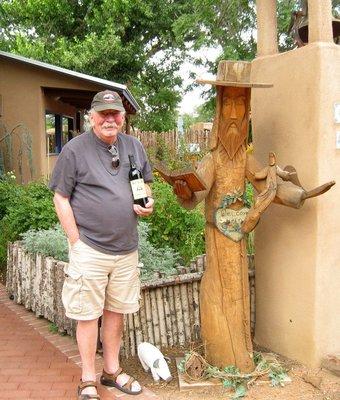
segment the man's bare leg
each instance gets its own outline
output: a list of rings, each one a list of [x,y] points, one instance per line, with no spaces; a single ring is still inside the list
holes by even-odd
[[[102,326],[102,341],[103,345],[104,365],[104,370],[110,374],[114,374],[118,370],[119,366],[119,352],[122,338],[123,330],[123,314],[118,313],[104,310]],[[117,379],[117,383],[122,386],[128,381],[129,377],[127,374],[120,374]],[[141,388],[138,382],[133,382],[132,387],[132,391],[139,391]]]
[[[96,381],[95,363],[96,349],[97,345],[98,325],[98,318],[93,320],[85,321],[78,321],[77,328],[77,333],[76,333],[79,352],[81,357],[82,365],[82,381]],[[97,394],[95,387],[90,387],[86,388],[82,391],[82,394]]]

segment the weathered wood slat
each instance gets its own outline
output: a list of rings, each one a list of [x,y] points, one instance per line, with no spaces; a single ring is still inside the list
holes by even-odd
[[[36,273],[34,285],[34,290],[36,301],[35,312],[37,317],[39,317],[43,315],[42,304],[42,295],[41,295],[44,277],[43,276],[43,271],[44,267],[43,262],[44,262],[44,258],[42,255],[38,254],[36,256]]]
[[[140,318],[141,327],[142,337],[142,341],[144,341],[148,342],[148,335],[146,319],[145,300],[145,298],[143,294],[141,294],[140,308],[139,312]]]
[[[176,315],[175,301],[175,297],[174,293],[173,286],[168,286],[167,288],[169,295],[169,302],[170,308],[171,322],[172,328],[173,342],[176,346],[179,342],[178,335],[178,331]]]
[[[23,266],[22,268],[23,249],[19,246],[17,252],[18,250],[17,261],[18,265],[17,274],[17,303],[22,304],[23,302],[22,290],[23,278]]]
[[[187,343],[191,341],[191,329],[190,322],[189,305],[187,287],[187,283],[186,285],[185,283],[180,285],[181,300],[183,317],[183,321],[185,337],[185,342]]]
[[[129,336],[128,321],[128,317],[127,319],[125,315],[124,318],[124,322],[123,339],[121,348],[125,358],[128,358],[130,354],[130,347]]]
[[[161,288],[163,295],[164,308],[165,316],[165,320],[166,330],[167,340],[168,344],[170,347],[174,345],[174,342],[172,330],[171,316],[170,305],[169,292],[168,287],[163,287]]]
[[[174,286],[174,294],[175,304],[176,316],[178,332],[178,341],[179,345],[184,345],[185,343],[185,335],[184,326],[183,313],[181,300],[180,287],[181,286],[178,285]]]
[[[135,343],[136,347],[141,343],[143,342],[143,337],[140,319],[140,314],[141,313],[137,312],[133,314],[134,328],[136,329],[134,330],[135,336]]]
[[[162,288],[157,288],[155,291],[157,308],[159,320],[160,340],[162,348],[163,347],[167,347],[168,345],[166,329],[165,317],[164,306],[164,302]]]
[[[153,324],[151,306],[150,292],[146,289],[144,292],[145,309],[146,313],[146,320],[148,336],[148,340],[149,342],[154,344],[155,342],[154,332],[153,328]]]
[[[188,301],[189,321],[190,332],[189,330],[190,337],[188,339],[192,341],[194,341],[195,340],[194,335],[194,330],[191,328],[193,327],[195,323],[194,308],[193,289],[193,285],[191,284],[187,284],[187,297]]]
[[[130,349],[130,353],[133,357],[136,353],[136,343],[134,331],[134,325],[133,314],[128,314],[128,325],[129,335]]]
[[[193,298],[194,318],[194,322],[195,320],[193,327],[194,340],[199,340],[200,338],[200,318],[199,299],[199,286],[198,282],[193,282]]]
[[[160,347],[161,343],[160,334],[159,319],[157,307],[157,303],[156,294],[155,290],[151,291],[150,292],[151,305],[152,317],[152,321],[154,336],[154,344],[158,347]]]
[[[55,295],[54,302],[55,316],[53,321],[58,327],[58,331],[62,333],[66,330],[65,325],[65,321],[66,317],[65,314],[65,310],[62,303],[61,292],[62,294],[62,287],[65,279],[64,270],[65,263],[58,261],[55,266],[55,274],[54,291]]]

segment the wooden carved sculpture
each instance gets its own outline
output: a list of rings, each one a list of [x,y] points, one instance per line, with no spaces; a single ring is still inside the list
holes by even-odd
[[[276,164],[276,157],[274,153],[270,151],[269,156],[269,162],[268,166],[264,168],[260,171],[254,174],[254,179],[259,180],[266,179],[265,188],[262,192],[257,195],[256,201],[253,207],[249,211],[241,227],[241,231],[244,233],[248,233],[252,231],[257,224],[259,220],[261,215],[266,209],[274,200],[276,196],[278,186],[277,181],[277,176],[281,178],[285,181],[293,179],[296,175],[296,171],[290,171],[283,170],[278,166]]]
[[[205,199],[207,269],[202,279],[200,296],[202,337],[206,345],[208,362],[219,367],[234,364],[242,371],[248,372],[253,370],[253,350],[250,331],[250,317],[247,256],[244,233],[252,230],[258,222],[260,216],[273,201],[291,207],[300,208],[306,198],[320,194],[333,186],[331,182],[308,193],[299,185],[295,169],[282,170],[276,164],[275,156],[272,152],[269,157],[269,166],[263,169],[252,155],[246,153],[246,144],[249,122],[249,111],[251,87],[267,87],[271,85],[250,82],[250,62],[240,62],[220,61],[216,81],[198,81],[202,83],[209,83],[217,86],[217,107],[210,145],[210,152],[203,158],[196,171],[204,182],[207,190],[193,193],[184,181],[177,180],[174,184],[174,190],[181,204],[188,209],[193,208],[199,202]],[[260,194],[251,210],[245,207],[243,198],[246,177],[253,185]]]

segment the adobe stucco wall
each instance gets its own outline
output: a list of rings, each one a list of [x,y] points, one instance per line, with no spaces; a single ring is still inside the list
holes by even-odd
[[[305,47],[281,54],[259,57],[252,62],[252,78],[256,81],[273,83],[275,87],[268,89],[254,89],[252,93],[252,120],[254,132],[255,156],[263,163],[267,162],[269,151],[275,151],[279,165],[284,166],[290,164],[296,167],[302,185],[308,190],[330,180],[335,180],[339,183],[323,196],[307,200],[301,209],[297,210],[273,204],[264,214],[256,230],[256,326],[255,341],[262,345],[287,356],[315,366],[319,365],[322,357],[329,353],[340,352],[340,211],[336,200],[340,198],[340,150],[335,148],[335,131],[340,129],[340,124],[336,125],[334,121],[333,108],[335,101],[340,102],[340,46],[324,43],[312,43]]]
[[[76,78],[68,77],[56,72],[46,70],[11,60],[0,58],[0,94],[2,95],[3,109],[3,115],[0,120],[7,125],[9,130],[19,123],[23,123],[31,133],[33,138],[33,151],[35,174],[34,178],[38,178],[46,174],[47,168],[46,146],[45,123],[45,105],[42,87],[73,89],[90,90],[97,91],[103,88],[99,85],[93,84]],[[29,179],[29,172],[27,163],[23,164],[24,176],[24,183]],[[62,106],[59,102],[59,112],[61,106],[64,111],[68,115],[71,109],[66,105]],[[53,167],[55,156],[50,158],[50,168]]]

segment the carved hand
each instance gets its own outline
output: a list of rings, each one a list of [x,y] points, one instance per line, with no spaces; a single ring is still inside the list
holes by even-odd
[[[293,181],[297,178],[297,174],[296,171],[292,171],[282,170],[278,165],[277,168],[277,174],[282,180],[286,181],[290,181],[295,182]]]

